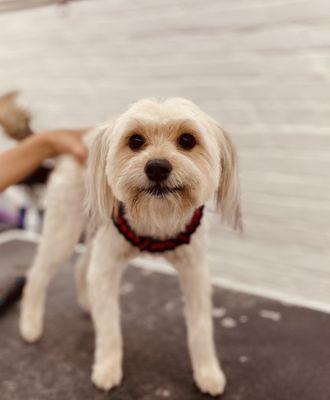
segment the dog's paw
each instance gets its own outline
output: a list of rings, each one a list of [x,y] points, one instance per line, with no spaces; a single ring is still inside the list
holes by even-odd
[[[120,385],[122,378],[122,368],[119,362],[115,363],[111,362],[109,363],[105,363],[94,365],[92,375],[92,381],[97,388],[106,391],[111,390],[111,389]]]
[[[223,372],[218,365],[210,365],[212,366],[203,367],[199,368],[194,374],[194,378],[197,385],[202,393],[206,393],[213,396],[217,396],[223,394],[226,384],[226,380],[225,376]]]
[[[34,343],[38,341],[41,337],[43,332],[43,327],[42,316],[37,313],[32,312],[30,313],[22,312],[20,319],[19,327],[21,336],[26,343]]]

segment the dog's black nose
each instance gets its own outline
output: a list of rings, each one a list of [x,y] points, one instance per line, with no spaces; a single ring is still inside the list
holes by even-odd
[[[148,161],[145,166],[145,172],[148,177],[151,181],[158,182],[159,182],[163,181],[167,179],[172,169],[172,166],[168,160],[164,159],[154,159]]]

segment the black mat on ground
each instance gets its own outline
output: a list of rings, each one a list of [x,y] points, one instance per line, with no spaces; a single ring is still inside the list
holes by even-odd
[[[14,307],[9,313],[0,319],[0,400],[155,400],[159,399],[188,400],[206,399],[210,396],[201,395],[193,384],[186,344],[181,298],[176,278],[131,267],[125,275],[122,288],[122,319],[125,345],[124,378],[121,387],[109,393],[101,393],[93,387],[89,378],[93,352],[93,329],[90,319],[82,313],[76,303],[72,271],[67,265],[54,280],[49,293],[44,336],[40,343],[28,346],[20,340],[17,329],[18,307]],[[289,307],[276,302],[227,290],[215,289],[214,304],[216,308],[225,307],[227,320],[223,320],[221,308],[216,311],[215,326],[216,343],[222,364],[228,379],[228,385],[223,400],[330,400],[330,316],[296,307]],[[0,246],[0,282],[10,275],[15,275],[28,264],[35,251],[34,245],[20,242],[12,242]]]

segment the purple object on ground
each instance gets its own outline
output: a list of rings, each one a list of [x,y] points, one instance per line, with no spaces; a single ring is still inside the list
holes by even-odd
[[[7,223],[11,225],[17,226],[19,221],[19,219],[18,215],[8,211],[1,209],[0,210],[0,221],[3,222]]]

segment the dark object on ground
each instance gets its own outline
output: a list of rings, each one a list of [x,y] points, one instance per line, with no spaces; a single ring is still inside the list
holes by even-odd
[[[124,356],[124,378],[121,386],[110,393],[102,393],[95,389],[90,382],[94,335],[90,318],[83,314],[77,305],[73,281],[73,268],[65,265],[49,289],[44,336],[38,344],[30,346],[22,342],[18,334],[18,305],[0,319],[0,400],[163,400],[205,400],[211,398],[202,394],[194,387],[186,343],[186,336],[182,311],[181,296],[176,278],[131,267],[125,275],[122,288],[122,319],[125,349]],[[330,315],[295,307],[289,307],[273,301],[232,291],[214,288],[215,317],[215,339],[222,364],[228,380],[227,390],[221,400],[330,400]],[[9,273],[23,274],[22,269],[15,267],[21,262],[29,263],[35,251],[35,246],[30,243],[12,242],[0,246],[0,283]],[[220,307],[226,308],[226,316],[221,318],[224,311]],[[223,320],[227,316],[233,320]]]
[[[21,298],[25,282],[25,277],[20,276],[15,279],[15,280],[10,282],[10,284],[5,286],[5,288],[0,289],[0,316],[3,316],[9,309],[9,308]]]

